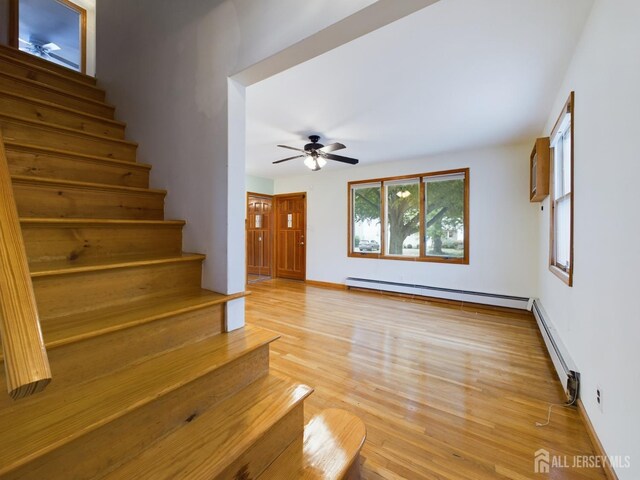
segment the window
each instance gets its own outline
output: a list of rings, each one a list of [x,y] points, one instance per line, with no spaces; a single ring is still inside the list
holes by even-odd
[[[351,251],[356,252],[368,252],[379,253],[381,242],[380,228],[381,222],[381,188],[380,184],[359,184],[351,187],[351,196],[353,217],[350,246]]]
[[[469,169],[458,170],[361,181],[349,183],[350,224],[349,255],[353,257],[442,262],[468,264],[468,201]]]
[[[573,269],[573,127],[574,93],[572,92],[551,134],[551,156],[552,160],[551,187],[551,207],[550,270],[570,286],[572,285]]]
[[[465,230],[464,214],[465,206],[465,174],[453,174],[427,177],[423,179],[425,186],[425,231],[426,253],[433,256],[455,258],[464,258],[465,250],[464,246]]]
[[[389,181],[384,182],[385,192],[385,251],[386,255],[416,257],[420,256],[420,179]]]

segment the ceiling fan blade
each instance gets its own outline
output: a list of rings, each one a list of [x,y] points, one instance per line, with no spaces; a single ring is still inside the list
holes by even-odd
[[[297,155],[299,156],[295,156],[287,158],[272,162],[273,164],[277,164],[294,159],[299,158],[305,157],[305,155]]]
[[[56,44],[52,42],[49,42],[49,43],[42,45],[42,48],[47,50],[50,51],[57,51],[61,50],[61,47]]]
[[[21,38],[19,38],[19,42],[23,43],[30,46],[34,46],[33,45],[32,43]]]
[[[318,150],[320,152],[328,153],[334,151],[346,148],[346,146],[340,143],[334,143],[323,147]]]
[[[276,145],[279,147],[288,149],[302,152],[306,153],[305,150],[297,148],[284,145]]]
[[[349,163],[347,164],[355,165],[359,163],[359,160],[353,158],[330,154],[322,152],[319,154],[324,158],[344,163]]]

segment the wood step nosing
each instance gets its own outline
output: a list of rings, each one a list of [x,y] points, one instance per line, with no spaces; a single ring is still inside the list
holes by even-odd
[[[87,161],[92,161],[98,163],[104,163],[115,164],[137,168],[150,170],[153,167],[149,164],[133,161],[115,159],[108,157],[103,157],[76,152],[23,143],[5,139],[4,143],[6,149],[10,150],[13,146],[14,149],[31,150],[37,150],[45,154],[52,155],[57,155],[80,158]]]
[[[48,227],[53,226],[58,227],[81,228],[85,226],[120,226],[125,227],[134,226],[132,227],[141,226],[178,227],[184,227],[187,221],[181,220],[137,220],[121,219],[69,218],[47,218],[27,217],[18,219],[22,226],[35,226]]]
[[[33,127],[46,129],[64,133],[80,137],[88,137],[100,141],[114,143],[135,148],[137,148],[138,144],[132,141],[110,137],[89,132],[64,126],[60,126],[53,123],[30,119],[22,116],[5,114],[0,112],[0,120],[4,119],[9,122],[23,124],[28,127]]]
[[[43,100],[32,97],[22,96],[5,89],[0,88],[0,95],[10,96],[20,101],[24,101],[30,103],[36,103],[46,107],[63,111],[74,115],[86,117],[92,120],[107,123],[124,128],[126,127],[126,122],[108,118],[82,111],[66,106]]]
[[[20,64],[28,68],[32,68],[42,72],[54,75],[60,79],[67,80],[76,84],[96,89],[101,91],[105,90],[97,86],[97,79],[81,72],[69,69],[66,69],[71,73],[91,79],[92,79],[92,82],[87,82],[67,76],[52,69],[37,64],[37,63],[29,61],[25,58],[24,60],[20,58],[6,54],[1,48],[0,51],[0,58]],[[61,68],[66,68],[60,65],[59,65]],[[37,59],[38,57],[32,56]]]
[[[203,262],[207,256],[199,254],[189,254],[181,256],[157,258],[133,261],[123,261],[106,264],[75,266],[66,266],[58,269],[37,271],[31,271],[31,279],[78,274],[99,272],[103,271],[114,270],[129,269],[150,266],[197,262]]]
[[[15,75],[5,72],[0,72],[0,76],[4,76],[16,81],[30,85],[35,85],[41,88],[49,90],[59,94],[73,98],[77,100],[97,105],[115,111],[115,106],[112,105],[106,102],[79,95],[51,85]]]
[[[73,189],[102,190],[106,191],[137,194],[166,195],[168,191],[161,189],[156,189],[115,185],[96,183],[75,181],[58,179],[46,177],[42,177],[18,175],[10,175],[14,184],[30,184],[36,186],[58,186],[61,188]]]
[[[277,338],[261,341],[237,353],[232,357],[226,358],[218,363],[212,364],[198,372],[182,378],[153,392],[122,409],[114,412],[110,415],[103,417],[63,438],[59,438],[55,441],[14,461],[7,465],[0,466],[0,476],[10,472],[49,452],[54,450],[103,426],[151,403],[156,399],[169,394],[196,380],[217,370],[223,368],[246,355],[269,344]],[[179,350],[192,347],[192,345],[178,347],[160,355],[149,358],[148,361],[152,361]],[[140,362],[131,368],[138,366],[146,362]],[[96,379],[85,382],[90,383]],[[234,334],[231,332],[223,335]],[[202,340],[201,343],[207,340]]]
[[[168,308],[162,312],[150,315],[141,315],[138,319],[104,328],[93,330],[78,334],[50,341],[45,340],[45,346],[48,351],[75,343],[88,340],[113,333],[160,321],[175,316],[195,312],[199,310],[203,310],[212,306],[226,303],[233,300],[247,296],[249,292],[242,292],[234,294],[228,295],[223,295],[186,306],[172,309]],[[3,352],[0,352],[0,365],[3,361]],[[90,319],[92,312],[86,312],[85,315]],[[281,338],[278,336],[274,340]],[[55,317],[57,319],[64,317]]]

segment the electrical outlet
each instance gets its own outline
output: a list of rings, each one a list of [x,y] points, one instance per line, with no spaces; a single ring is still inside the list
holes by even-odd
[[[596,400],[598,407],[598,408],[602,413],[603,411],[603,393],[602,389],[599,385],[597,386],[596,387]]]

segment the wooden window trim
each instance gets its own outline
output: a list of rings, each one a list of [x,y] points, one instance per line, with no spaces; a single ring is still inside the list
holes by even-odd
[[[469,227],[470,223],[469,214],[470,169],[466,168],[397,176],[361,180],[348,182],[347,187],[348,210],[347,221],[347,256],[351,258],[361,258],[402,261],[439,263],[465,265],[469,265],[469,252],[470,236]],[[430,255],[426,255],[424,241],[425,236],[424,225],[426,193],[423,178],[464,173],[464,258],[449,258]],[[384,193],[384,182],[399,180],[409,180],[412,179],[420,179],[420,252],[418,257],[409,257],[385,254],[386,248],[386,238],[385,229],[386,225],[385,210],[386,195]],[[380,226],[381,232],[380,253],[362,252],[352,252],[353,232],[353,210],[352,187],[362,184],[379,184],[381,189],[381,217]]]
[[[564,117],[568,112],[570,115],[570,130],[571,152],[570,156],[571,176],[570,180],[571,192],[564,195],[562,198],[570,198],[570,224],[569,233],[570,237],[569,244],[569,269],[566,270],[557,264],[555,257],[555,205],[556,201],[555,196],[555,155],[554,148],[551,149],[550,181],[550,234],[549,257],[549,270],[569,287],[573,287],[574,257],[574,157],[575,144],[574,140],[575,118],[574,112],[575,104],[575,92],[572,91],[561,112],[553,128],[550,137],[552,144]]]

